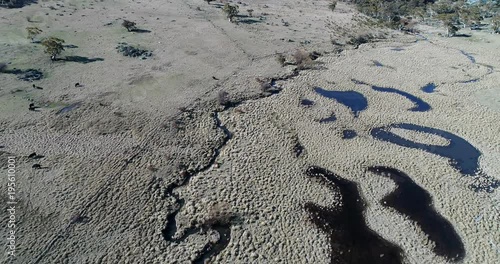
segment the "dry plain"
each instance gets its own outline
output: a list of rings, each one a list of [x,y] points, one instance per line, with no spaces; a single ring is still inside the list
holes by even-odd
[[[2,165],[1,186],[7,186],[7,157],[16,156],[16,258],[3,254],[1,263],[226,263],[341,263],[355,239],[342,246],[345,221],[328,219],[332,225],[318,226],[319,218],[340,212],[353,218],[348,221],[364,223],[374,237],[401,250],[401,259],[381,254],[372,263],[500,263],[500,197],[498,192],[500,149],[500,36],[474,31],[471,38],[443,38],[436,34],[445,30],[420,25],[421,35],[408,35],[395,31],[371,29],[354,7],[340,2],[335,11],[328,10],[328,1],[241,1],[239,23],[230,23],[224,16],[218,3],[198,0],[100,1],[55,1],[47,0],[17,9],[0,9],[0,62],[7,63],[7,69],[39,69],[45,77],[33,82],[20,81],[15,74],[0,74],[0,154]],[[377,166],[391,167],[404,173],[433,199],[430,205],[444,222],[438,222],[439,231],[450,225],[460,240],[456,260],[440,250],[439,234],[429,234],[420,222],[381,201],[399,188],[395,181],[369,169]],[[26,39],[26,26],[36,26],[44,31],[40,36],[62,37],[68,46],[59,57],[80,56],[91,61],[51,61],[41,46]],[[310,69],[296,70],[293,54],[298,50],[316,51],[321,54]],[[126,57],[115,51],[121,41],[152,51],[153,55],[145,59]],[[351,35],[377,31],[375,40],[357,47],[345,44]],[[144,33],[129,32],[120,25],[123,19],[133,20]],[[7,234],[8,211],[1,211],[1,234]],[[311,174],[313,165],[338,175],[333,181],[327,172]],[[290,65],[280,66],[275,54],[284,54]],[[362,209],[348,205],[349,197],[362,202]],[[380,139],[382,134],[401,139],[398,143]],[[221,91],[227,93],[227,104],[221,107]],[[7,202],[7,187],[1,188],[2,202]],[[30,102],[39,107],[36,112],[27,110]],[[330,208],[315,215],[312,208]],[[409,124],[428,130],[415,131]],[[265,92],[261,80],[270,85]],[[358,184],[355,193],[349,183]],[[421,89],[434,83],[432,90]]]

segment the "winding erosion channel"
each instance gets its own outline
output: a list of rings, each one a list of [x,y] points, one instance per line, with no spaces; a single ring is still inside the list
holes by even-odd
[[[226,127],[222,125],[217,112],[212,113],[215,125],[219,129],[223,131],[224,135],[222,143],[214,149],[210,160],[207,165],[195,171],[189,171],[182,168],[181,175],[182,177],[181,182],[172,184],[165,190],[165,195],[175,197],[177,208],[167,216],[167,225],[162,231],[163,236],[166,241],[179,243],[185,240],[189,236],[200,232],[202,228],[196,228],[192,227],[184,231],[180,237],[176,237],[177,229],[176,216],[185,204],[184,199],[180,198],[175,192],[176,189],[189,184],[190,179],[198,174],[207,170],[214,164],[222,149],[227,143],[231,139],[232,135]],[[215,222],[205,228],[216,230],[218,237],[217,241],[207,243],[193,263],[205,263],[205,261],[216,255],[226,248],[231,238],[231,227],[230,222]]]
[[[207,234],[207,230],[213,230],[218,234],[216,241],[209,241],[198,254],[192,263],[199,264],[206,263],[225,249],[231,240],[231,227],[235,217],[227,214],[226,218],[218,217],[209,220],[210,223],[205,223],[200,227],[190,227],[183,231],[182,234],[178,234],[177,222],[176,218],[178,214],[185,205],[185,199],[181,198],[176,192],[177,189],[188,185],[191,179],[197,175],[210,169],[216,162],[222,150],[233,136],[226,126],[222,124],[219,115],[220,112],[230,110],[244,102],[247,98],[239,101],[230,101],[224,102],[222,110],[213,112],[212,116],[215,127],[223,132],[224,136],[222,142],[214,148],[210,159],[206,165],[195,170],[189,170],[180,165],[181,180],[177,183],[173,183],[166,188],[164,195],[166,197],[173,197],[175,200],[176,208],[167,215],[167,223],[162,232],[164,240],[173,243],[180,243],[186,240],[189,236],[200,233]],[[277,81],[286,81],[298,76],[300,71],[296,69],[289,74],[284,76],[272,78],[268,81],[269,87],[260,94],[257,99],[268,97],[279,93],[281,89],[275,85]],[[301,155],[304,149],[297,138],[293,150],[297,158]]]

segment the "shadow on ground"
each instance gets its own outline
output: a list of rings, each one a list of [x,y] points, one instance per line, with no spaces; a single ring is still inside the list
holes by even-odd
[[[150,30],[140,29],[135,29],[131,30],[131,32],[140,33],[148,33],[152,32]]]
[[[261,20],[251,19],[242,19],[237,21],[239,22],[237,23],[250,24],[262,23],[262,21]]]
[[[67,56],[64,58],[57,58],[56,61],[64,61],[81,63],[85,64],[94,62],[99,61],[104,61],[104,59],[102,58],[91,58],[80,56]]]

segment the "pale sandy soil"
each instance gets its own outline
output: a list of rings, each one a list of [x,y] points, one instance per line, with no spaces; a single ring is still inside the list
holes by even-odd
[[[9,67],[41,69],[46,76],[35,84],[45,89],[39,90],[9,74],[0,74],[0,137],[2,174],[6,174],[6,156],[17,156],[17,193],[19,202],[16,259],[2,258],[2,263],[189,263],[199,258],[204,247],[219,236],[216,231],[195,232],[183,239],[183,234],[204,222],[213,210],[223,206],[236,217],[231,223],[231,239],[224,250],[211,259],[216,263],[329,263],[331,252],[327,236],[311,222],[303,204],[308,202],[335,207],[341,207],[343,197],[303,174],[309,165],[321,166],[357,183],[367,206],[365,217],[368,226],[381,236],[403,248],[405,263],[449,263],[433,252],[434,245],[414,222],[390,208],[382,206],[379,201],[396,187],[391,180],[366,171],[368,166],[383,165],[402,170],[432,195],[435,209],[452,224],[464,243],[466,254],[463,263],[500,263],[500,198],[497,190],[491,193],[472,191],[469,187],[475,177],[466,177],[450,165],[448,159],[426,152],[376,140],[370,134],[370,129],[395,123],[410,123],[441,129],[462,137],[481,152],[480,170],[499,180],[500,140],[500,81],[499,36],[475,32],[471,38],[439,38],[435,29],[423,27],[423,34],[430,40],[394,33],[392,38],[335,53],[326,54],[318,59],[318,69],[302,71],[297,77],[276,82],[283,90],[278,94],[263,98],[256,78],[275,78],[292,73],[294,66],[280,67],[274,56],[276,52],[291,55],[298,48],[328,52],[334,51],[330,37],[345,43],[340,26],[347,32],[365,31],[354,24],[355,11],[341,2],[334,13],[327,8],[328,1],[246,1],[239,11],[254,9],[252,23],[230,24],[215,3],[208,5],[200,0],[104,1],[45,1],[19,9],[0,9],[0,62],[11,62]],[[55,35],[78,47],[66,49],[61,56],[83,56],[105,60],[84,64],[73,62],[51,62],[40,46],[28,42],[24,28],[35,24],[45,32],[40,36]],[[368,107],[355,119],[347,107],[313,92],[316,86],[329,90],[360,92],[367,98]],[[399,89],[421,98],[433,108],[427,112],[408,111],[414,104],[398,94],[377,92],[367,85],[355,84],[352,79],[372,85]],[[114,50],[119,41],[135,44],[153,51],[153,56],[145,60],[125,57]],[[449,141],[436,135],[393,129],[394,133],[408,139],[428,144],[447,145]],[[217,103],[217,92],[226,90],[232,98],[251,98],[225,111]],[[168,219],[175,211],[177,242],[167,241],[161,233],[172,221]],[[151,33],[130,33],[120,26],[122,18],[134,21]],[[78,102],[82,105],[67,113],[55,115],[60,108]],[[298,140],[306,150],[298,159],[292,149]],[[183,182],[181,164],[194,173],[188,182]],[[355,130],[358,136],[353,139],[341,139],[344,129]],[[429,83],[438,84],[434,93],[425,93],[419,89]],[[333,112],[338,120],[332,123],[317,122]],[[300,99],[310,99],[316,103],[307,108],[300,105]],[[39,112],[27,111],[30,101],[41,107]],[[26,157],[33,152],[46,156],[38,161]],[[47,168],[35,170],[30,167],[36,162]],[[10,216],[2,210],[2,223]],[[373,61],[381,62],[386,67],[375,67]],[[475,57],[474,63],[461,50]],[[0,230],[3,234],[8,231],[3,223]],[[6,187],[0,191],[4,202]],[[0,177],[3,187],[7,178]],[[84,87],[73,87],[77,81]],[[461,83],[476,78],[477,82]]]

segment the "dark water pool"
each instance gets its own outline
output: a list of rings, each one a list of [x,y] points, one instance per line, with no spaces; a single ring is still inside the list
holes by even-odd
[[[405,97],[411,101],[415,104],[415,107],[409,109],[410,111],[419,112],[423,112],[431,110],[431,106],[427,103],[421,99],[409,93],[393,88],[389,88],[376,86],[372,86],[373,90],[382,92],[395,93]]]
[[[320,87],[314,87],[314,91],[323,96],[334,100],[348,107],[353,113],[355,117],[358,117],[360,112],[364,110],[368,107],[368,103],[366,97],[362,94],[358,92],[354,91],[336,91],[326,90]]]
[[[325,169],[311,165],[306,171],[307,176],[318,179],[321,183],[327,186],[333,191],[339,191],[342,198],[342,206],[338,208],[323,207],[313,203],[306,203],[305,208],[314,224],[329,236],[330,240],[331,256],[331,263],[337,263],[364,264],[368,263],[379,264],[397,264],[402,263],[403,257],[403,252],[399,247],[381,237],[367,226],[363,215],[366,205],[361,197],[356,183],[345,179]]]
[[[435,244],[433,251],[438,255],[453,261],[459,261],[463,259],[466,253],[463,242],[451,223],[437,212],[433,206],[432,197],[427,191],[417,184],[406,174],[396,169],[382,166],[368,167],[368,171],[392,179],[397,186],[395,190],[383,198],[380,202],[385,206],[392,207],[402,214],[408,216],[411,220],[416,222],[420,227]]]
[[[301,105],[307,107],[312,106],[314,105],[314,101],[306,99],[302,99],[300,102]]]
[[[318,121],[321,123],[324,123],[333,122],[337,120],[336,116],[333,112],[332,115],[330,117],[324,118]]]
[[[428,84],[422,87],[421,90],[425,92],[426,93],[433,93],[435,89],[437,86],[433,83],[428,83]]]
[[[398,123],[383,127],[378,127],[371,130],[371,134],[374,138],[401,146],[405,147],[419,149],[437,155],[448,158],[450,165],[466,176],[474,177],[475,181],[470,187],[475,191],[481,191],[492,192],[500,186],[500,181],[492,177],[485,174],[480,170],[479,159],[481,152],[476,148],[464,139],[452,133],[439,129],[407,123]],[[436,135],[449,140],[449,144],[445,146],[420,143],[401,137],[389,131],[392,128],[399,128],[423,133]]]
[[[351,139],[356,137],[357,135],[356,131],[352,130],[343,130],[343,134],[342,138],[345,139]]]
[[[450,159],[450,165],[451,165],[465,175],[475,175],[479,167],[479,157],[482,155],[480,151],[464,139],[456,135],[446,131],[434,128],[407,123],[399,123],[397,124],[393,124],[386,127],[380,127],[372,129],[371,134],[374,138],[406,147],[420,149]],[[387,131],[392,128],[396,128],[409,130],[429,134],[437,135],[450,141],[450,144],[446,146],[436,145],[430,145],[409,140],[399,136],[389,131]]]
[[[372,61],[375,66],[379,67],[383,67],[384,65],[378,61],[374,60]]]

